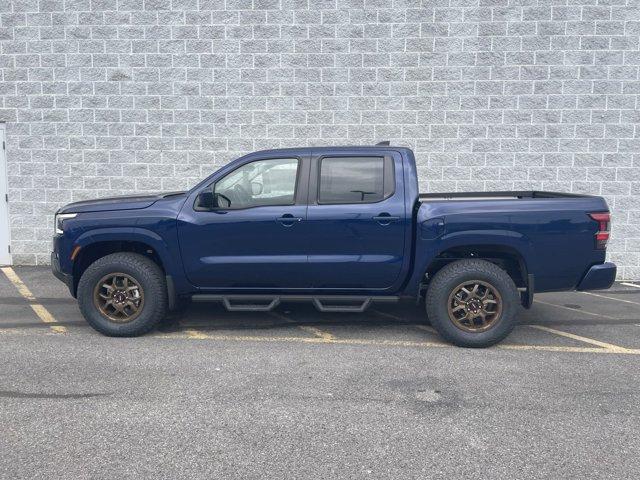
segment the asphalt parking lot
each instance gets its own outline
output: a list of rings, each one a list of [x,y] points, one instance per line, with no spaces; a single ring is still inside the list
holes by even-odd
[[[230,313],[215,304],[193,304],[184,314],[174,316],[158,331],[138,339],[114,339],[99,335],[84,322],[73,299],[46,268],[16,267],[0,273],[0,478],[415,478],[636,478],[640,467],[640,387],[640,283],[616,284],[610,291],[538,295],[533,308],[520,314],[520,324],[503,344],[486,350],[461,349],[444,344],[426,322],[422,307],[408,304],[379,306],[364,314],[320,313],[303,304],[282,305],[272,313]]]

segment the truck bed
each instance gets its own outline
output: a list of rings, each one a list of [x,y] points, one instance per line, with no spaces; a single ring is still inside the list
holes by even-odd
[[[589,214],[609,211],[605,200],[599,196],[579,194],[539,191],[523,191],[448,192],[419,194],[419,207],[416,212],[417,224],[421,226],[417,238],[417,252],[457,248],[458,244],[470,245],[477,244],[479,249],[486,249],[519,251],[528,274],[535,275],[535,292],[574,289],[591,265],[602,264],[605,260],[605,250],[596,248],[595,237],[599,225]]]

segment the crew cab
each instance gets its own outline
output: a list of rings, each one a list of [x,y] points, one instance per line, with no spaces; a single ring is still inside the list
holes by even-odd
[[[519,308],[532,306],[534,293],[567,290],[609,289],[616,276],[616,265],[604,261],[611,217],[605,199],[594,196],[533,191],[419,194],[415,157],[409,148],[390,146],[387,142],[374,146],[322,147],[268,150],[251,153],[228,164],[186,192],[75,202],[57,211],[51,263],[54,274],[66,284],[89,324],[104,334],[114,336],[138,336],[155,328],[169,310],[178,308],[189,300],[222,302],[228,310],[268,311],[282,302],[310,301],[321,311],[362,312],[374,302],[393,302],[405,298],[424,301],[427,319],[445,339],[459,346],[485,347],[504,339],[515,325]]]

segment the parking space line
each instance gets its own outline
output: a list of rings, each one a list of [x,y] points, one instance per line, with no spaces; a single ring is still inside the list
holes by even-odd
[[[2,267],[1,270],[9,280],[16,288],[22,297],[29,301],[36,301],[36,298],[30,290],[11,267]],[[43,305],[29,303],[30,306],[34,312],[43,323],[49,324],[57,322],[53,316]],[[56,333],[66,333],[67,331],[66,327],[58,325],[53,325],[49,328]]]
[[[618,352],[623,353],[629,350],[627,348],[582,336],[548,327],[539,325],[529,325],[529,327],[557,335],[600,347],[609,350]]]
[[[256,342],[287,342],[315,344],[355,345],[374,346],[427,347],[442,347],[457,348],[449,344],[440,342],[426,342],[391,340],[347,339],[337,339],[328,340],[318,337],[289,337],[285,336],[271,337],[232,335],[206,335],[201,338],[217,341]],[[640,349],[628,349],[611,345],[611,348],[595,347],[575,347],[551,345],[527,345],[501,344],[487,349],[531,351],[529,350],[556,352],[613,354],[623,354],[640,355]],[[184,334],[166,334],[152,335],[153,338],[170,339],[195,339]]]
[[[624,299],[620,299],[604,295],[592,293],[593,292],[578,292],[583,294],[607,299],[625,303],[637,305],[640,305],[640,302],[636,302]]]
[[[205,339],[210,338],[209,335],[203,332],[193,329],[186,329],[182,331],[186,334],[188,338],[197,339]]]
[[[313,335],[319,338],[326,340],[331,340],[335,338],[331,333],[322,330],[316,327],[305,325],[299,325],[292,319],[276,312],[271,311],[267,313],[271,314],[270,315],[285,321],[288,323],[295,324],[297,328]]]
[[[613,317],[592,312],[580,309],[577,309],[551,303],[546,302],[536,299],[535,298],[534,303],[537,303],[562,309],[567,310],[574,312],[587,314],[588,315],[595,316],[612,320],[620,320]]]
[[[307,332],[312,334],[319,338],[323,339],[327,341],[331,341],[335,340],[335,336],[328,332],[324,331],[312,326],[308,326],[304,325],[305,326],[299,326],[300,329]]]
[[[385,340],[351,339],[341,339],[337,338],[327,339],[315,336],[313,337],[289,337],[285,336],[269,337],[254,336],[232,335],[210,335],[205,338],[210,340],[229,341],[246,341],[269,342],[290,342],[316,344],[327,344],[363,345],[386,346],[406,346],[411,347],[415,346],[422,347],[452,347],[449,344],[436,342],[425,342]],[[163,338],[167,339],[174,338],[191,338],[185,335],[175,334],[162,334],[160,335],[153,335],[154,338]]]
[[[621,282],[622,285],[638,288],[640,288],[640,285],[632,283],[625,282]]]
[[[622,351],[606,349],[598,347],[576,347],[547,345],[525,345],[501,344],[494,347],[501,350],[532,351],[559,352],[568,353],[606,353],[629,354],[637,355],[640,354],[640,350],[630,350]]]

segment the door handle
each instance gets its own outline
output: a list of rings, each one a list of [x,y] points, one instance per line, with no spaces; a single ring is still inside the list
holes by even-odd
[[[290,227],[296,223],[301,221],[304,220],[300,217],[294,217],[293,215],[289,214],[284,214],[283,216],[276,219],[276,221],[281,223],[282,225],[286,227]]]
[[[381,213],[380,215],[372,217],[372,219],[382,225],[388,225],[392,222],[399,221],[401,217],[397,216],[391,216],[390,214],[386,213]]]

